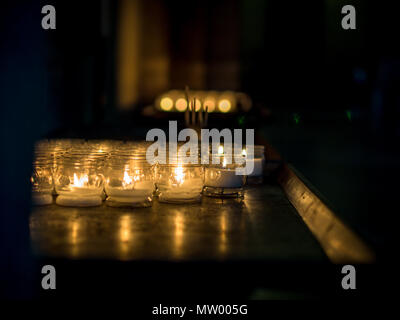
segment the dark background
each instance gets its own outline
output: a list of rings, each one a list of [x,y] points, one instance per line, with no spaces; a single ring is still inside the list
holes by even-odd
[[[339,216],[355,230],[376,250],[379,264],[385,266],[395,257],[395,219],[398,209],[396,205],[400,161],[398,147],[400,131],[400,58],[397,46],[400,21],[393,1],[281,1],[275,0],[201,1],[121,1],[6,1],[1,3],[0,36],[0,119],[2,156],[0,162],[1,249],[0,253],[2,286],[6,297],[31,297],[34,263],[30,255],[27,218],[29,213],[29,180],[32,145],[35,140],[45,137],[65,137],[143,139],[148,128],[165,126],[167,119],[181,120],[181,115],[155,114],[151,117],[143,116],[142,110],[160,94],[170,89],[180,89],[187,85],[194,89],[246,91],[253,99],[253,108],[246,113],[210,117],[212,127],[236,127],[255,128],[258,135],[266,139],[323,194]],[[46,4],[55,5],[57,12],[57,30],[41,29],[41,7]],[[357,13],[357,30],[341,29],[341,7],[347,4],[355,5]]]

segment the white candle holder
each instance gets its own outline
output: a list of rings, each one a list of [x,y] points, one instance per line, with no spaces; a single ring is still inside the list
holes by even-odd
[[[107,162],[105,172],[105,190],[107,195],[106,204],[113,207],[150,207],[153,202],[153,195],[155,187],[154,178],[154,167],[148,163],[143,152],[139,148],[135,148],[132,152],[126,150],[122,151],[112,152]]]
[[[233,197],[243,197],[244,193],[243,187],[246,180],[246,176],[236,174],[236,169],[244,166],[245,162],[240,163],[239,161],[228,164],[223,153],[219,153],[216,155],[211,156],[210,164],[205,166],[205,180],[203,194],[207,196],[214,197],[230,198]],[[219,164],[215,163],[216,158],[219,158],[220,162]],[[238,156],[233,156],[233,159],[240,157]]]

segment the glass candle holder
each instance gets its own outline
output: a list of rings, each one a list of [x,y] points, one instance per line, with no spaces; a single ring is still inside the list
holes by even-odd
[[[186,150],[184,154],[180,154],[183,143],[177,144],[168,144],[164,152],[160,151],[158,155],[163,162],[158,162],[156,166],[156,181],[158,198],[160,202],[169,203],[195,203],[201,201],[202,193],[202,189],[204,185],[204,169],[200,162],[200,157],[199,150],[194,145],[192,149],[196,151],[191,158],[189,150]]]
[[[243,197],[243,187],[246,180],[246,176],[236,174],[236,169],[244,166],[245,162],[242,155],[233,155],[232,158],[233,159],[232,163],[227,163],[225,156],[222,152],[217,153],[219,154],[211,155],[210,164],[205,165],[205,180],[203,194],[207,196],[216,197]],[[219,165],[217,162],[217,158],[219,158]]]
[[[153,195],[155,187],[154,178],[154,167],[148,163],[143,153],[138,150],[132,152],[120,151],[112,152],[108,158],[105,170],[105,190],[107,195],[106,204],[113,207],[148,207],[152,205],[153,201]]]
[[[204,183],[204,170],[201,164],[185,164],[177,162],[179,164],[159,164],[156,169],[157,175],[157,180],[158,197],[160,202],[171,203],[191,203],[200,202],[201,198],[201,195]]]
[[[61,159],[55,173],[55,185],[58,196],[56,202],[58,205],[65,206],[88,207],[101,205],[104,185],[104,178],[103,174],[104,158],[98,157],[92,158],[86,154],[68,153],[61,157]]]
[[[52,163],[52,159],[49,153],[45,152],[40,152],[36,147],[32,169],[31,181],[32,189],[32,200],[35,205],[44,205],[51,204],[53,200],[52,195],[53,186]]]
[[[63,155],[67,153],[69,151],[75,146],[82,145],[85,141],[81,139],[52,139],[54,140],[49,140],[49,151],[51,155],[53,164],[52,168],[53,178],[55,173],[55,172],[59,164],[59,162]],[[52,191],[53,195],[57,195],[55,188],[55,184]]]
[[[254,165],[252,173],[250,173],[247,177],[247,184],[262,184],[263,182],[263,177],[265,162],[265,158],[264,153],[265,147],[262,145],[255,145],[254,148],[253,153],[251,156],[249,148],[247,148],[243,149],[243,154],[246,159],[246,162],[250,161],[252,161],[247,158],[253,158]]]

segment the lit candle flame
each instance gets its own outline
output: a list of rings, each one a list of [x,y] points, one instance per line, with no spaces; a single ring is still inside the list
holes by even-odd
[[[183,170],[183,167],[181,166],[177,166],[179,167],[176,167],[174,171],[175,175],[175,180],[180,184],[182,184],[184,181],[185,174]]]
[[[86,174],[81,176],[79,179],[76,174],[77,173],[74,173],[74,177],[72,186],[75,187],[81,187],[86,186],[84,185],[88,183],[88,176]]]
[[[223,154],[224,152],[224,148],[221,144],[218,148],[218,154]]]
[[[245,158],[247,156],[247,152],[246,149],[244,149],[242,150],[242,154]]]
[[[133,186],[134,182],[139,181],[140,179],[140,170],[136,170],[134,175],[133,178],[128,174],[128,168],[125,168],[123,179],[122,181],[122,185],[124,188]]]
[[[131,184],[133,180],[132,179],[129,175],[127,171],[124,171],[123,184],[124,187]]]

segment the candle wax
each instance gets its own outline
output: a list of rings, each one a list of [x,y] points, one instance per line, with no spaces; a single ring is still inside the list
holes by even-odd
[[[140,182],[135,183],[134,188],[126,189],[122,187],[114,187],[106,186],[106,191],[107,195],[115,201],[122,202],[128,202],[133,203],[146,201],[150,197],[151,197],[154,189],[154,185],[152,181],[146,181]]]
[[[180,184],[174,184],[170,182],[170,185],[166,188],[160,185],[161,198],[166,198],[179,200],[190,199],[195,198],[199,196],[202,190],[203,184],[203,180],[200,178],[195,178],[193,179],[189,179],[185,180]]]
[[[218,168],[206,168],[205,173],[205,186],[211,187],[226,188],[239,188],[243,186],[243,175],[236,175],[235,170],[231,170]]]
[[[91,196],[89,195],[97,196],[101,196],[102,188],[103,187],[92,187],[94,188],[86,187],[81,187],[69,186],[70,190],[69,194],[73,194],[72,193],[77,196]]]
[[[84,207],[96,206],[101,205],[102,201],[101,197],[97,195],[96,197],[95,195],[89,196],[75,196],[63,195],[59,195],[56,200],[56,204],[63,206]]]
[[[175,198],[181,199],[190,198],[195,196],[200,193],[203,187],[203,180],[199,178],[195,179],[190,179],[184,180],[181,184],[175,185],[171,185],[166,193],[171,196]]]

